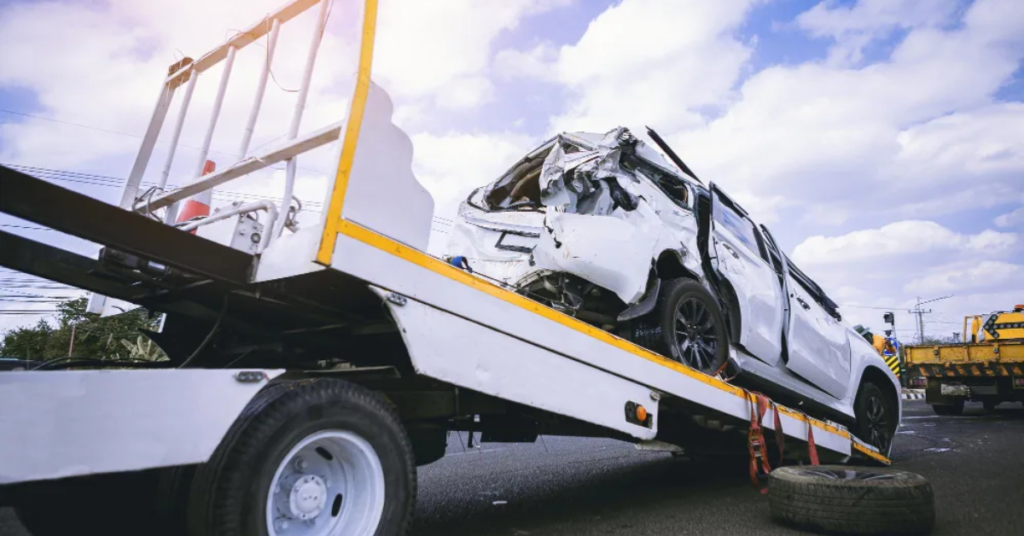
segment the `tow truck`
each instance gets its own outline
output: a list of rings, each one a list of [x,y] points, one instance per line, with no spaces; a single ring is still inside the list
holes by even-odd
[[[1010,311],[999,311],[984,315],[965,316],[961,342],[951,344],[905,346],[909,386],[925,389],[925,399],[939,415],[961,415],[966,400],[981,401],[985,410],[989,412],[1002,402],[1024,401],[1024,305],[1017,305]]]
[[[244,158],[223,170],[202,174],[236,53],[265,37],[271,56],[281,25],[314,8],[320,33],[330,0],[293,0],[200,58],[175,63],[161,85],[158,101],[117,207],[4,167],[0,169],[0,211],[102,245],[97,259],[0,231],[0,265],[96,293],[100,309],[104,300],[128,302],[165,315],[161,331],[148,334],[169,356],[166,362],[101,361],[74,357],[46,362],[30,370],[0,373],[0,504],[14,505],[22,522],[38,536],[77,532],[114,534],[267,535],[404,534],[416,497],[416,467],[443,458],[449,430],[480,433],[483,442],[533,442],[541,434],[618,438],[644,447],[699,455],[750,454],[752,467],[769,467],[762,429],[772,431],[774,454],[792,459],[889,464],[886,454],[854,437],[844,426],[768,401],[719,377],[704,374],[472,274],[426,253],[434,201],[412,173],[412,143],[392,121],[392,101],[370,78],[377,16],[377,0],[365,1],[357,76],[347,118],[306,134],[298,131],[320,40],[313,38],[288,137],[277,145],[253,152],[243,140]],[[213,66],[221,66],[217,96],[193,181],[181,188],[165,188],[173,150],[154,189],[141,185],[176,92],[185,91],[168,139],[177,144],[195,85]],[[286,166],[283,204],[250,203],[176,226],[175,208],[187,199],[280,162]],[[298,156],[337,141],[337,173],[328,190],[320,223],[286,232]],[[270,61],[262,71],[246,133],[256,124]],[[204,228],[234,222],[233,233],[204,233]]]

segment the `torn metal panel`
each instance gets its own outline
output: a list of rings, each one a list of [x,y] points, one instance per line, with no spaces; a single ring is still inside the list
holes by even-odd
[[[691,209],[693,194],[683,177],[662,156],[621,127],[603,134],[562,133],[522,159],[494,183],[474,192],[461,207],[445,253],[466,258],[475,272],[520,289],[547,273],[568,273],[613,292],[624,304],[638,304],[647,293],[653,262],[668,250],[692,273],[701,274],[696,239],[698,225]]]
[[[624,211],[617,211],[616,216],[595,216],[557,212],[549,208],[545,231],[533,253],[537,268],[573,274],[614,292],[625,304],[639,301],[645,291],[660,227],[652,213],[649,217]]]

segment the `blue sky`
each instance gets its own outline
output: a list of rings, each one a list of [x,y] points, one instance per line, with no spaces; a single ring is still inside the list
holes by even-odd
[[[395,120],[414,140],[416,174],[434,195],[439,216],[450,217],[468,190],[488,182],[542,140],[563,129],[607,130],[623,124],[640,133],[644,124],[657,128],[703,179],[716,181],[773,231],[785,249],[842,304],[851,320],[875,325],[873,306],[907,306],[915,297],[953,293],[933,327],[943,331],[955,318],[1024,302],[1024,16],[1014,0],[830,0],[621,0],[614,2],[571,0],[510,0],[505,2],[382,0],[374,78],[395,100]],[[138,138],[144,130],[163,69],[183,53],[196,57],[234,29],[257,21],[277,0],[175,1],[134,2],[130,0],[0,2],[0,48],[14,52],[0,57],[0,108],[65,122],[59,123],[0,112],[0,162],[124,177],[137,149]],[[358,9],[352,0],[335,0],[303,130],[336,121],[345,113],[355,56],[350,27]],[[218,164],[228,165],[249,100],[246,83],[233,83],[213,147]],[[254,145],[274,139],[287,123],[291,94],[271,86]],[[288,88],[297,81],[306,40],[301,19],[274,61],[275,76]],[[319,201],[331,166],[330,151],[308,158],[300,175],[299,196]],[[279,173],[273,171],[230,189],[259,195],[280,196]],[[180,148],[172,182],[186,180],[196,151]],[[252,59],[240,54],[235,77],[254,73],[262,50],[252,46]],[[194,115],[208,111],[213,82],[197,90]],[[118,189],[67,183],[72,187],[112,201]],[[198,145],[203,121],[187,124],[184,144]],[[443,247],[443,228],[431,248]]]

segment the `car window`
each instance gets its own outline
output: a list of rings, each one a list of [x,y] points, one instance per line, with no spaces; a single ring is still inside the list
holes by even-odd
[[[838,309],[838,305],[828,297],[822,289],[808,276],[797,267],[787,255],[786,260],[789,272],[795,281],[809,293],[812,298],[816,302],[838,321],[842,321],[842,317]]]
[[[718,195],[713,195],[713,218],[716,223],[727,229],[735,236],[753,253],[760,255],[761,248],[759,246],[757,237],[752,222],[741,215],[728,205],[722,202]]]
[[[770,232],[762,224],[761,227],[762,235],[764,239],[763,242],[766,246],[766,251],[772,266],[779,275],[783,274],[783,266],[781,258],[781,254],[778,249]]]

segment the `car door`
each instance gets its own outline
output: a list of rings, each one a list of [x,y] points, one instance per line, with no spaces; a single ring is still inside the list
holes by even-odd
[[[710,187],[712,199],[711,208],[711,245],[714,255],[714,266],[718,274],[729,282],[735,292],[740,312],[740,344],[752,355],[770,364],[778,363],[782,348],[782,329],[785,312],[780,280],[776,271],[769,263],[763,240],[747,213],[712,183]]]
[[[823,302],[833,306],[816,285],[787,259],[786,264],[790,316],[787,337],[788,360],[786,364],[789,370],[813,384],[820,389],[838,398],[845,396],[849,385],[851,354],[850,343],[845,326],[824,307]]]

